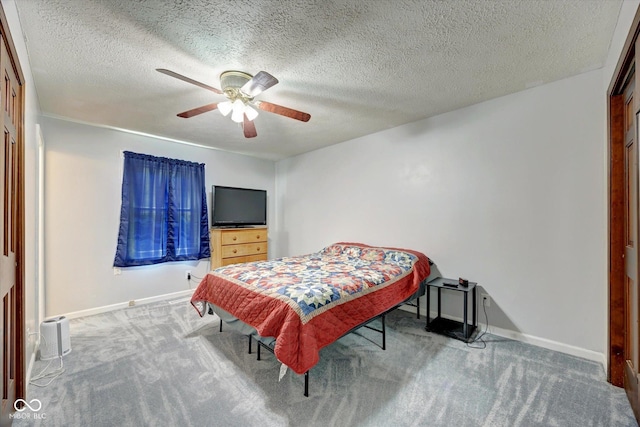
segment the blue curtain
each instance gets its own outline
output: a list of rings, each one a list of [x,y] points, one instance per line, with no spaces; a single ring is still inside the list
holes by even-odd
[[[173,261],[197,260],[210,257],[207,209],[204,170],[204,164],[128,152],[124,152],[124,167],[122,187],[122,200],[118,240],[114,266],[121,267],[147,265]]]

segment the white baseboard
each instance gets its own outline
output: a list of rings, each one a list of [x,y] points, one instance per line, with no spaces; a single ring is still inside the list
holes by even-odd
[[[38,350],[39,345],[36,345],[30,357],[25,377],[25,396],[28,396],[29,389],[30,385],[30,381],[32,376],[33,368],[35,363],[36,357]]]
[[[607,368],[606,356],[602,353],[539,337],[489,325],[489,333],[498,336],[530,344],[540,347],[587,359],[601,364],[606,372]],[[416,313],[415,307],[403,305],[399,308],[412,313]],[[457,321],[462,322],[461,318],[444,315],[442,317]],[[424,307],[421,307],[421,319],[425,314]],[[436,313],[432,311],[431,318],[435,317]],[[478,328],[482,325],[479,323]]]
[[[65,318],[72,319],[87,316],[108,312],[129,307],[131,303],[129,301],[120,303],[94,308],[64,314]],[[142,305],[160,301],[169,299],[189,296],[193,294],[194,289],[190,289],[182,291],[134,300],[135,305]]]
[[[600,363],[606,371],[606,362],[605,355],[602,353],[563,343],[518,332],[489,325],[489,333],[502,337],[511,339],[527,343],[548,349],[579,357]]]

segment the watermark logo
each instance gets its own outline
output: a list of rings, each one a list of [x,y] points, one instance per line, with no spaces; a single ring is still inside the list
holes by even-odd
[[[42,404],[40,400],[36,399],[32,399],[29,403],[27,402],[23,399],[17,399],[14,403],[14,409],[19,412],[23,412],[24,411],[28,408],[30,410],[34,412],[38,412],[42,408]],[[21,403],[23,403],[25,407],[20,408],[17,406]],[[37,408],[33,407],[29,404],[37,405]]]
[[[42,408],[42,402],[38,399],[33,399],[28,402],[22,398],[15,400],[14,405],[15,413],[9,415],[10,418],[15,419],[46,419],[46,414],[39,412]],[[28,408],[33,413],[25,412]]]

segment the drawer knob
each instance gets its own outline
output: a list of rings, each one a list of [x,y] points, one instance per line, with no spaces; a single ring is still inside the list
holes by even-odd
[[[259,240],[260,239],[260,235],[258,235],[255,237]]]
[[[234,254],[237,253],[237,249],[234,249],[233,252]]]
[[[234,241],[238,239],[237,238],[235,235],[233,238]]]
[[[257,251],[258,252],[260,252],[260,248],[258,246]]]

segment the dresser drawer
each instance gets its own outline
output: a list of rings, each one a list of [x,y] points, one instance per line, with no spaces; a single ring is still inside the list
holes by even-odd
[[[252,243],[232,245],[222,246],[221,251],[221,257],[226,258],[242,256],[251,255],[263,254],[267,253],[267,245],[265,241],[261,243]]]
[[[251,255],[238,257],[226,258],[221,259],[221,266],[226,266],[228,265],[241,263],[259,261],[267,261],[267,254],[261,254],[257,255]]]
[[[261,229],[232,230],[222,232],[221,239],[221,245],[234,245],[243,243],[260,242],[267,242],[267,229]]]

